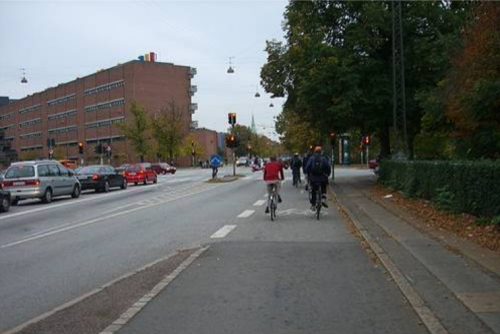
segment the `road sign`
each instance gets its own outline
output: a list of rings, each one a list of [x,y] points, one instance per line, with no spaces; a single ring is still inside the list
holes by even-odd
[[[55,154],[54,153],[54,152],[51,148],[49,151],[50,156],[51,155]]]

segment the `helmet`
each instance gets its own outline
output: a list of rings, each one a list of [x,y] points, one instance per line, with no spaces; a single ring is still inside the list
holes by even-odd
[[[314,152],[319,153],[321,153],[322,149],[321,146],[316,146],[314,150]]]

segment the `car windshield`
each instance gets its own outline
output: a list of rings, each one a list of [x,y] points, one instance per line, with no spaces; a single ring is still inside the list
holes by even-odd
[[[141,165],[137,164],[138,165],[132,165],[127,167],[126,169],[129,171],[133,172],[137,172],[141,170]]]
[[[35,175],[34,167],[32,166],[12,166],[12,167],[8,169],[6,174],[5,177],[7,179],[21,178],[30,177],[34,177]]]
[[[88,167],[84,167],[80,169],[77,173],[80,174],[88,174],[99,173],[101,168],[100,166],[90,166]]]

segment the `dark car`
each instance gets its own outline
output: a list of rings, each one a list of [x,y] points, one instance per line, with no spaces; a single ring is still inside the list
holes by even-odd
[[[173,174],[175,174],[177,168],[170,165],[167,163],[155,163],[151,165],[153,170],[159,175],[161,174],[163,175],[168,173]]]
[[[114,167],[107,165],[94,165],[92,166],[87,166],[82,168],[78,171],[77,176],[80,182],[82,190],[90,189],[94,189],[96,191],[100,191],[109,192],[110,188],[114,187],[118,187],[122,189],[126,189],[128,184],[126,178],[120,173],[115,171]]]
[[[149,182],[157,183],[157,176],[156,172],[152,168],[151,163],[137,163],[131,165],[125,170],[124,175],[128,183],[133,183],[136,185],[139,183],[143,183],[145,186]]]
[[[2,190],[0,190],[0,212],[8,212],[10,208],[11,201],[11,197],[10,192]]]

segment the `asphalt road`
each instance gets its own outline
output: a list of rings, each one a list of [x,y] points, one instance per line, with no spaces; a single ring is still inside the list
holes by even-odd
[[[161,332],[162,324],[153,319],[170,319],[169,326],[177,333],[200,333],[207,327],[218,333],[329,332],[335,327],[341,333],[425,333],[412,309],[408,307],[396,286],[388,279],[383,269],[371,261],[359,242],[345,225],[334,207],[325,210],[320,223],[314,218],[303,190],[292,187],[289,181],[283,185],[284,204],[279,207],[277,221],[271,224],[264,212],[265,187],[260,181],[261,173],[253,174],[247,169],[239,170],[248,177],[229,183],[206,183],[210,170],[180,170],[176,175],[163,177],[157,185],[131,187],[125,191],[118,190],[105,194],[84,194],[79,200],[61,199],[49,205],[34,203],[23,205],[0,217],[0,332],[46,312],[128,272],[175,251],[204,244],[213,244],[208,253],[199,259],[203,265],[192,266],[168,291],[170,303],[161,298],[155,300],[166,313],[143,312],[124,331],[143,333]],[[354,172],[339,170],[335,176],[345,177]],[[283,263],[284,259],[297,261],[297,268]],[[207,313],[207,302],[211,311]]]
[[[250,194],[245,191],[246,181],[218,184],[210,184],[205,182],[211,175],[211,170],[179,170],[175,175],[161,177],[158,184],[131,186],[126,190],[114,190],[107,194],[84,193],[79,199],[61,198],[47,205],[35,201],[15,207],[9,213],[0,215],[0,332],[13,327],[52,309],[128,272],[180,249],[196,246],[207,241],[211,234],[233,219],[239,210],[238,203],[245,203]],[[231,198],[231,205],[225,204]]]

